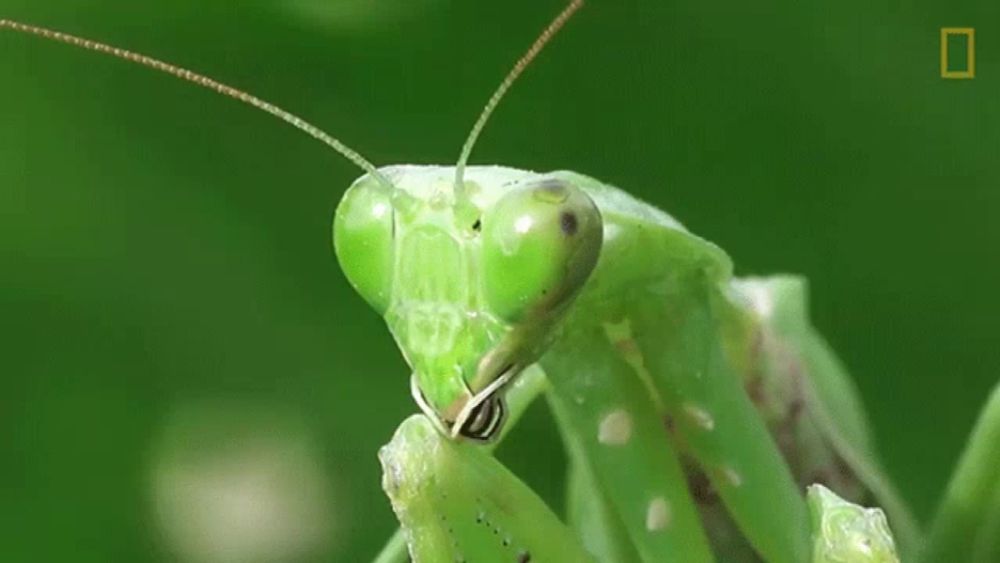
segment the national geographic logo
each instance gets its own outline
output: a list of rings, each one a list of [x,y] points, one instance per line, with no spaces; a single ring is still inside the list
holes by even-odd
[[[975,32],[974,28],[945,27],[940,29],[940,67],[941,77],[945,79],[971,79],[975,77]],[[961,45],[964,36],[964,65],[960,62],[962,58]],[[951,48],[952,53],[948,52]]]

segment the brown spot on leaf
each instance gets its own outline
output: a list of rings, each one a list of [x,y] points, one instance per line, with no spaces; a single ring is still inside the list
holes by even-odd
[[[693,464],[686,464],[688,485],[692,496],[697,503],[701,505],[712,505],[717,503],[719,498],[707,475]]]

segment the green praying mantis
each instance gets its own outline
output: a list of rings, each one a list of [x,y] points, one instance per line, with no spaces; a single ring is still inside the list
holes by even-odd
[[[403,527],[378,557],[379,561],[645,561],[767,561],[780,562],[997,561],[1000,544],[1000,391],[990,399],[929,530],[923,532],[881,469],[858,394],[843,366],[808,320],[806,283],[796,276],[734,279],[731,260],[720,248],[688,231],[669,215],[593,178],[569,171],[539,173],[496,166],[467,166],[475,142],[506,91],[584,2],[574,0],[552,21],[504,80],[473,127],[456,166],[376,166],[337,139],[283,109],[215,80],[143,55],[31,25],[0,19],[0,27],[56,40],[142,64],[227,95],[281,118],[342,154],[366,172],[346,192],[334,217],[334,248],[347,279],[386,322],[411,368],[410,391],[422,413],[405,420],[381,453],[383,486]],[[561,516],[490,455],[490,451],[538,396],[544,396],[555,417],[569,457],[566,513]]]

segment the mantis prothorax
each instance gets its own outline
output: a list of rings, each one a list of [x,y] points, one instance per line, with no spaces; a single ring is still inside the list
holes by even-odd
[[[380,454],[385,470],[383,483],[405,532],[384,551],[382,560],[401,558],[405,547],[417,561],[711,561],[832,561],[845,552],[856,561],[894,561],[897,541],[904,555],[919,548],[919,528],[879,467],[857,392],[837,358],[808,322],[806,286],[800,278],[733,279],[730,259],[719,247],[691,233],[669,215],[593,178],[566,171],[539,173],[497,166],[466,166],[477,137],[508,88],[583,2],[574,0],[550,24],[504,80],[473,127],[456,166],[376,166],[332,136],[272,104],[198,74],[149,57],[39,27],[0,19],[0,26],[131,60],[219,92],[275,115],[333,148],[366,172],[348,188],[335,214],[334,247],[348,280],[387,323],[412,371],[410,389],[424,415],[408,419]],[[568,526],[480,445],[496,441],[528,401],[544,392],[555,415],[570,457]],[[1000,485],[983,465],[996,456],[988,444],[974,443],[963,473],[990,500],[1000,499]],[[990,554],[996,550],[1000,509],[982,503],[985,522],[973,531]],[[820,482],[855,502],[874,500],[888,512],[865,510],[815,486],[805,501],[805,487]],[[945,523],[937,522],[929,554],[960,536]]]

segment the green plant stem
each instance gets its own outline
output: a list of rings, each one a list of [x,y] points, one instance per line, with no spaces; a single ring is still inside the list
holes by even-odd
[[[1000,525],[995,518],[986,518],[999,510],[995,505],[1000,499],[1000,413],[1000,384],[993,391],[982,412],[948,486],[934,521],[932,529],[921,560],[926,563],[954,561],[963,559],[981,535],[987,537],[997,534],[998,530],[985,528]]]

